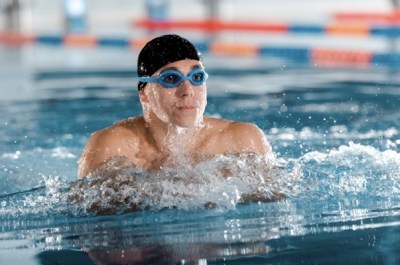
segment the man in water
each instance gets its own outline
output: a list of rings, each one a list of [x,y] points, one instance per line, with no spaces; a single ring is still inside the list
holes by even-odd
[[[178,166],[194,164],[205,159],[218,155],[245,153],[265,154],[272,151],[262,131],[256,126],[252,124],[213,118],[203,116],[207,102],[206,97],[207,90],[205,82],[208,76],[204,69],[201,54],[188,40],[177,35],[164,35],[149,41],[141,51],[138,58],[139,98],[143,108],[143,116],[122,120],[109,127],[94,133],[90,138],[79,161],[78,177],[83,178],[116,157],[128,158],[134,166],[139,166],[145,170],[152,171],[158,171],[167,166]]]

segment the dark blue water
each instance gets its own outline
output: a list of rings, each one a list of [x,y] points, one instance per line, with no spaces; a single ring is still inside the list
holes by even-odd
[[[76,180],[77,160],[90,134],[119,120],[141,114],[133,71],[124,69],[104,70],[89,69],[85,72],[38,70],[32,75],[32,85],[36,87],[35,96],[29,100],[3,101],[0,107],[0,132],[2,139],[0,148],[0,264],[93,264],[97,262],[109,264],[399,264],[400,208],[399,102],[400,98],[398,74],[387,69],[342,70],[309,68],[305,66],[224,68],[207,66],[210,77],[207,83],[209,94],[206,115],[254,123],[264,131],[276,154],[274,162],[284,167],[277,182],[288,198],[276,202],[243,204],[229,203],[231,188],[242,188],[240,183],[213,182],[215,188],[210,196],[221,202],[221,206],[211,210],[202,208],[200,203],[181,197],[180,201],[164,199],[165,208],[102,216],[86,211],[86,202],[68,202],[67,198]],[[200,169],[205,172],[219,163],[240,163],[240,158],[227,161],[214,161]],[[212,188],[206,185],[192,192],[193,197]],[[91,78],[104,80],[103,85],[92,85]],[[243,168],[258,170],[256,163]]]

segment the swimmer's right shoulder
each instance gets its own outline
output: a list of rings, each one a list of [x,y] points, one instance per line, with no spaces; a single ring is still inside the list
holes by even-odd
[[[112,157],[119,156],[130,158],[135,156],[135,152],[139,149],[137,147],[141,140],[141,130],[144,130],[145,124],[140,117],[136,118],[133,118],[120,121],[111,126],[98,131],[92,134],[85,147],[81,157],[78,162],[79,166],[78,173],[80,178],[87,175],[101,165],[109,161]]]
[[[145,120],[143,116],[137,116],[139,117],[134,117],[122,120],[107,128],[105,129],[108,129],[112,131],[119,132],[126,130],[132,133],[140,133],[145,130],[145,124],[146,124]]]
[[[91,152],[102,153],[109,153],[117,155],[121,152],[126,153],[128,152],[127,147],[128,141],[130,145],[135,145],[136,143],[141,141],[141,136],[145,128],[145,124],[144,119],[140,117],[136,117],[120,121],[111,126],[95,132],[91,136],[87,144],[85,149],[87,149]]]
[[[145,129],[145,121],[143,117],[139,116],[140,117],[135,117],[122,120],[117,122],[111,126],[108,127],[98,131],[92,134],[92,137],[96,138],[121,137],[125,136],[140,135]]]

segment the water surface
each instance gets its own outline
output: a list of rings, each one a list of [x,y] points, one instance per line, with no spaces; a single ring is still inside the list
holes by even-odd
[[[189,170],[166,170],[156,177],[165,184],[153,185],[164,192],[159,200],[147,202],[151,210],[122,214],[118,209],[110,215],[100,215],[88,210],[88,200],[99,196],[87,191],[87,200],[76,202],[68,200],[72,187],[76,187],[77,160],[90,134],[119,120],[142,114],[138,100],[135,75],[129,68],[111,69],[89,67],[83,71],[59,69],[36,69],[29,74],[30,95],[1,102],[0,132],[4,139],[0,144],[0,263],[37,264],[94,264],[99,257],[111,264],[122,264],[128,256],[137,264],[310,264],[397,264],[399,259],[398,240],[399,236],[400,168],[399,104],[398,75],[389,69],[322,69],[299,66],[272,65],[263,61],[243,59],[236,67],[220,67],[217,63],[206,65],[210,77],[207,83],[209,94],[206,115],[254,123],[263,130],[276,155],[269,161],[283,169],[273,175],[258,161],[248,162],[239,157],[221,157],[196,167],[197,181],[209,176],[213,181],[185,187],[185,178],[192,176]],[[244,177],[243,172],[251,176],[270,176],[288,198],[279,201],[242,204],[236,195],[247,191],[251,178]],[[149,186],[153,181],[151,173],[130,168],[120,176],[139,179]],[[229,181],[218,178],[216,172],[221,163],[236,170]],[[138,198],[122,185],[112,195]],[[218,200],[219,206],[214,209],[203,209],[206,199]],[[178,178],[178,195],[171,195],[175,186],[166,180]]]

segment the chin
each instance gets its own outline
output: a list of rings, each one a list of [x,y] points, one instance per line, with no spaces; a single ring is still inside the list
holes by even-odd
[[[186,119],[188,120],[183,120],[177,121],[172,124],[176,124],[174,125],[184,128],[190,128],[198,126],[202,121],[202,119]]]

